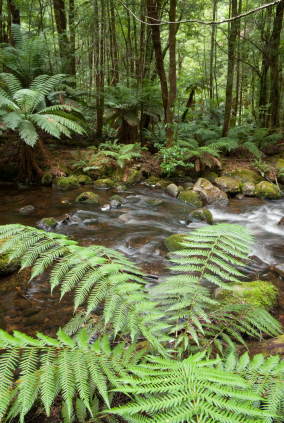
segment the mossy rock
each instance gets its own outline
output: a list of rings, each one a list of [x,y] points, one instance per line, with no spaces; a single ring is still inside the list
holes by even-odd
[[[255,192],[256,197],[261,199],[265,199],[276,200],[281,198],[281,194],[276,186],[269,182],[262,181],[262,182],[256,185]]]
[[[78,178],[74,176],[69,176],[71,177],[59,177],[54,179],[53,182],[53,187],[58,189],[65,190],[69,190],[74,189],[79,187],[80,185],[78,181]]]
[[[259,342],[259,341],[246,342],[246,346],[240,345],[237,348],[237,354],[241,355],[248,351],[250,357],[252,358],[258,354],[262,354],[266,358],[272,356],[278,356],[283,359],[284,353],[284,335],[280,335],[280,336]]]
[[[140,182],[143,180],[142,171],[141,169],[139,170],[132,168],[130,168],[127,175],[126,180],[122,180],[124,181],[126,185],[132,185]]]
[[[116,190],[120,192],[127,191],[127,187],[125,185],[118,183],[117,183],[113,186],[115,186]]]
[[[151,176],[145,181],[147,185],[151,186],[156,185],[157,182],[159,182],[159,178],[154,176]]]
[[[185,248],[180,244],[186,239],[184,238],[189,235],[184,234],[174,234],[165,239],[165,244],[169,251],[174,252],[172,251],[177,251],[182,250]]]
[[[200,196],[197,192],[189,191],[188,190],[186,191],[180,192],[178,199],[183,202],[190,205],[190,206],[200,208],[202,207],[202,200]]]
[[[37,226],[42,229],[46,231],[52,230],[57,224],[57,222],[55,218],[51,217],[47,218],[44,218],[37,222]]]
[[[250,197],[254,197],[255,195],[255,184],[248,182],[247,182],[242,185],[242,193],[246,196]]]
[[[79,184],[84,185],[91,185],[93,182],[91,178],[87,175],[80,175],[77,177]]]
[[[255,281],[241,284],[229,284],[230,289],[222,289],[218,288],[215,290],[216,294],[216,299],[220,301],[225,304],[234,304],[243,303],[261,307],[265,308],[267,310],[271,310],[276,307],[279,294],[277,289],[271,282],[261,281]]]
[[[192,182],[187,182],[185,183],[184,184],[185,190],[192,190],[194,186],[194,183]]]
[[[186,221],[187,225],[194,222],[205,222],[211,225],[213,224],[213,218],[212,213],[208,210],[203,208],[192,211],[190,214],[189,214],[187,222]]]
[[[152,206],[154,206],[159,205],[163,203],[163,201],[158,199],[149,199],[151,200],[147,200],[147,204],[148,204]]]
[[[243,183],[248,182],[254,183],[255,185],[259,183],[263,180],[263,178],[253,171],[248,169],[236,168],[235,169],[229,168],[223,168],[225,169],[221,172],[221,176],[227,176],[231,178],[239,180]]]
[[[95,187],[93,188],[104,189],[108,189],[113,187],[114,186],[114,182],[110,179],[101,179],[94,181],[93,185]]]
[[[49,172],[45,172],[41,180],[41,185],[46,186],[50,186],[52,183],[53,178],[51,173]]]
[[[110,199],[110,201],[115,200],[121,202],[119,203],[123,203],[123,198],[118,195],[112,195],[114,196],[110,197],[109,201]]]
[[[179,191],[178,187],[173,183],[172,183],[165,188],[165,192],[172,197],[178,197]]]
[[[184,191],[184,187],[182,186],[178,186],[178,192],[180,193]]]
[[[166,180],[159,180],[156,184],[155,186],[158,188],[162,188],[164,191],[166,187],[171,184],[171,182]]]
[[[195,184],[193,190],[194,192],[198,192],[202,200],[206,202],[208,204],[217,205],[228,206],[229,204],[229,200],[227,194],[223,191],[221,190],[217,187],[213,186],[211,182],[203,178],[199,178]]]
[[[20,259],[18,258],[9,261],[9,254],[7,253],[2,253],[4,254],[0,254],[0,276],[5,275],[12,273],[20,268]],[[0,247],[3,243],[3,241],[0,241]]]
[[[214,172],[207,172],[209,173],[205,173],[203,176],[203,178],[204,178],[212,183],[215,183],[215,180],[219,177],[217,176],[219,175]]]
[[[234,179],[230,177],[226,176],[221,176],[223,177],[217,177],[215,180],[215,182],[218,187],[219,188],[226,193],[233,194],[239,193],[241,190],[241,186],[242,184],[240,180]]]
[[[97,194],[93,192],[84,192],[77,197],[76,202],[85,203],[98,203],[98,198],[101,197]]]

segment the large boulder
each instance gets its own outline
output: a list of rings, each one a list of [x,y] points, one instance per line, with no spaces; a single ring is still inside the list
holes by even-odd
[[[263,178],[253,171],[248,169],[236,168],[234,169],[229,167],[225,167],[221,173],[221,176],[227,176],[234,179],[241,181],[243,183],[247,182],[254,183],[255,185],[261,182]]]
[[[281,198],[281,194],[276,186],[269,182],[262,181],[262,182],[256,185],[255,192],[256,197],[261,199],[265,199],[276,200]]]
[[[165,188],[166,193],[173,197],[177,197],[179,193],[179,191],[178,187],[174,184],[173,183],[169,185]]]
[[[99,179],[95,181],[94,180],[93,186],[94,188],[103,189],[108,189],[113,187],[114,186],[114,182],[112,180],[108,179]]]
[[[209,210],[202,208],[201,208],[191,212],[188,217],[186,223],[188,225],[195,222],[205,222],[211,225],[213,224],[213,218],[212,214]]]
[[[93,182],[91,178],[87,175],[80,175],[76,178],[78,178],[78,182],[82,185],[91,185]]]
[[[202,200],[199,194],[200,193],[198,193],[191,190],[189,191],[184,191],[179,193],[178,199],[183,202],[190,205],[190,206],[200,208],[202,207]]]
[[[212,185],[212,183],[203,178],[199,178],[197,182],[195,184],[193,190],[194,192],[198,192],[200,195],[202,200],[207,202],[207,204],[216,205],[222,205],[226,206],[229,205],[229,201],[226,193],[225,193],[218,188]]]
[[[241,190],[241,181],[225,176],[221,176],[223,177],[217,177],[215,180],[215,182],[218,188],[219,188],[226,193],[231,194],[235,194],[240,192]]]
[[[255,184],[248,182],[247,182],[242,185],[242,193],[246,196],[250,197],[254,197],[255,195]]]
[[[181,246],[181,242],[185,241],[186,234],[174,234],[165,239],[164,243],[165,241],[166,246],[170,252],[182,250],[186,247]]]
[[[77,188],[80,186],[78,179],[74,176],[69,176],[71,177],[58,177],[53,180],[53,187],[58,189],[65,190],[69,190]]]
[[[41,182],[42,185],[45,186],[50,186],[52,183],[53,178],[51,173],[50,172],[46,172],[42,177]]]
[[[136,184],[140,182],[144,179],[142,173],[142,169],[140,169],[130,168],[126,176],[123,181],[124,181],[126,185],[131,185]]]
[[[219,288],[215,289],[216,299],[220,301],[224,304],[243,304],[243,303],[252,305],[262,307],[268,310],[272,310],[276,307],[279,293],[277,288],[270,282],[262,281],[255,281],[251,282],[245,282],[241,284],[228,284],[231,289],[223,289]]]
[[[93,192],[84,192],[77,197],[76,202],[81,203],[98,203],[98,201],[99,195]]]

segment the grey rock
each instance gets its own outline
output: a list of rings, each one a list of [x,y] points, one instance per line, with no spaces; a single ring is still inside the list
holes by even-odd
[[[250,182],[247,182],[243,184],[242,189],[242,193],[246,196],[250,197],[254,197],[255,195],[255,184]]]
[[[194,186],[193,191],[199,193],[203,201],[206,201],[207,204],[216,205],[221,205],[228,206],[229,204],[229,200],[227,194],[216,187],[210,182],[207,180],[203,178],[199,178],[197,182],[196,182]]]
[[[282,218],[281,218],[277,225],[282,226],[284,226],[284,217]]]
[[[166,193],[173,197],[177,197],[179,193],[179,189],[175,184],[172,184],[168,185],[165,189]]]
[[[33,212],[34,212],[35,208],[35,207],[31,205],[28,205],[23,207],[19,210],[21,214],[29,214]]]
[[[120,202],[117,200],[111,200],[110,203],[110,208],[117,208],[121,207],[121,202]]]
[[[275,271],[282,277],[284,277],[284,264],[278,264],[280,265],[276,265],[274,268]]]
[[[235,198],[241,200],[242,200],[246,197],[242,194],[237,194]]]

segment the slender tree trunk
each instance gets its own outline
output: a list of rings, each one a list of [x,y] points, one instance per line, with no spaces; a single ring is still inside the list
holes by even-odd
[[[160,28],[159,24],[151,26],[152,30],[152,37],[154,48],[156,61],[156,65],[158,74],[160,80],[164,110],[165,118],[165,123],[169,122],[168,121],[168,88],[166,75],[165,71],[161,43]],[[158,19],[158,10],[161,1],[157,0],[155,5],[153,4],[153,0],[147,0],[147,9],[149,18],[151,23],[157,22],[153,19]]]
[[[237,117],[238,105],[239,99],[239,95],[240,75],[240,23],[241,25],[240,19],[237,23],[237,44],[238,42],[237,51],[236,70],[236,86],[235,101],[233,114],[234,116],[234,124],[235,124]],[[239,14],[241,14],[242,10],[242,0],[239,0],[238,13]]]
[[[14,0],[7,0],[7,7],[11,14],[11,22],[14,24],[20,25],[21,24],[20,15],[20,11],[19,7],[18,9]]]
[[[65,5],[64,0],[53,0],[54,12],[56,27],[59,39],[59,55],[60,53],[62,72],[72,74],[72,69],[69,56],[70,46],[69,40],[67,34],[67,23]]]
[[[176,31],[175,24],[169,24],[169,57],[170,61],[169,66],[169,97],[167,118],[167,122],[169,126],[167,128],[167,145],[168,147],[172,146],[173,128],[172,126],[174,121],[174,109],[176,98]],[[169,18],[170,22],[176,22],[176,0],[170,0],[170,9]]]
[[[279,126],[279,114],[280,92],[279,69],[279,53],[280,39],[282,27],[284,6],[284,0],[283,0],[277,5],[273,28],[271,39],[270,60],[270,105],[269,127],[273,128]]]
[[[116,29],[115,20],[114,9],[113,0],[110,0],[111,23],[111,27],[113,43],[113,47],[114,65],[114,85],[118,85],[117,84],[119,81],[118,59],[118,47],[116,39]]]
[[[211,42],[210,61],[210,99],[213,99],[214,89],[213,73],[214,73],[213,69],[214,55],[215,35],[215,27],[216,26],[212,25],[211,32]],[[213,0],[213,13],[212,20],[215,21],[216,19],[216,10],[217,0]]]
[[[186,104],[186,108],[183,113],[181,118],[181,122],[184,123],[186,119],[186,118],[189,108],[191,108],[194,102],[195,87],[193,87],[190,92],[190,94],[188,100]]]
[[[75,27],[75,17],[74,12],[75,14],[74,0],[69,0],[69,23],[70,43],[69,57],[70,65],[70,73],[75,76],[76,74],[76,60],[75,56],[76,48]]]
[[[236,39],[237,25],[236,21],[232,21],[229,33],[228,48],[228,67],[227,76],[226,93],[226,97],[224,117],[223,133],[223,137],[227,137],[229,131],[230,125],[231,111],[232,105],[233,83],[234,68],[235,58],[235,49]],[[232,16],[233,17],[237,15],[237,0],[231,0],[231,4]]]
[[[3,12],[3,0],[0,0],[0,43],[3,43],[4,41],[4,29]]]

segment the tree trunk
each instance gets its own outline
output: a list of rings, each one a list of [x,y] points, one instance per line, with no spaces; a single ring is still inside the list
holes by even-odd
[[[169,97],[167,119],[168,124],[166,133],[167,137],[167,147],[171,147],[173,140],[172,141],[173,135],[174,109],[176,98],[176,31],[175,24],[169,24],[169,57],[170,61],[169,66]],[[170,9],[169,18],[170,22],[176,22],[176,0],[170,0]]]
[[[44,173],[40,168],[38,165],[35,157],[34,148],[30,146],[23,142],[22,144],[21,157],[21,162],[20,171],[17,179],[23,181],[27,182],[25,181],[31,182],[38,179],[42,177]]]
[[[279,126],[279,111],[280,93],[279,70],[279,53],[280,39],[282,27],[284,6],[284,0],[283,0],[277,5],[273,28],[271,39],[270,60],[270,105],[269,127],[272,128]]]
[[[114,67],[113,71],[114,79],[114,85],[117,85],[119,81],[118,61],[118,47],[116,39],[116,29],[115,20],[114,9],[113,0],[110,0],[111,23],[112,32],[113,48]]]
[[[214,54],[215,34],[215,27],[216,26],[212,25],[211,32],[211,42],[210,61],[210,99],[213,99],[214,88],[213,87],[213,64]],[[216,10],[217,0],[213,0],[213,13],[212,20],[215,21],[216,17]]]
[[[227,74],[226,95],[225,110],[224,114],[223,137],[227,137],[229,132],[230,124],[231,112],[232,104],[233,84],[233,80],[235,57],[235,46],[236,42],[237,22],[232,20],[229,33],[228,48],[228,67]],[[235,17],[237,14],[237,0],[231,0],[232,17]]]
[[[183,113],[181,118],[181,122],[184,123],[186,119],[186,118],[189,108],[191,108],[193,104],[194,97],[195,91],[195,87],[191,89],[189,97],[187,102],[185,111]]]
[[[168,88],[166,75],[165,70],[161,44],[160,29],[160,25],[151,25],[152,33],[152,38],[153,42],[156,61],[156,65],[158,74],[160,80],[162,95],[163,104],[165,117],[165,123],[167,123],[168,107]],[[147,0],[147,9],[149,18],[151,23],[157,23],[154,19],[158,19],[158,11],[160,3],[160,0],[156,0],[156,5],[153,4],[153,0]]]
[[[239,96],[240,76],[240,23],[241,25],[240,19],[237,23],[237,35],[238,45],[237,49],[238,51],[236,65],[236,86],[235,101],[233,115],[234,113],[234,124],[236,123],[238,108]],[[242,8],[242,0],[239,0],[238,14],[241,14]]]
[[[61,64],[62,72],[65,72],[72,75],[72,70],[70,58],[69,56],[70,46],[69,40],[67,34],[67,21],[66,16],[65,5],[64,0],[53,0],[54,12],[55,19],[59,40],[59,52],[61,60]]]
[[[139,137],[138,136],[138,125],[133,126],[131,125],[122,117],[122,122],[119,128],[118,135],[120,144],[132,144],[137,142]]]
[[[21,24],[20,19],[20,9],[17,8],[14,0],[7,0],[7,7],[9,11],[11,14],[11,23],[14,24],[20,25]]]
[[[70,43],[69,57],[70,65],[70,74],[76,76],[76,61],[75,57],[76,47],[75,26],[75,18],[74,13],[75,11],[74,0],[69,0],[69,23]]]

